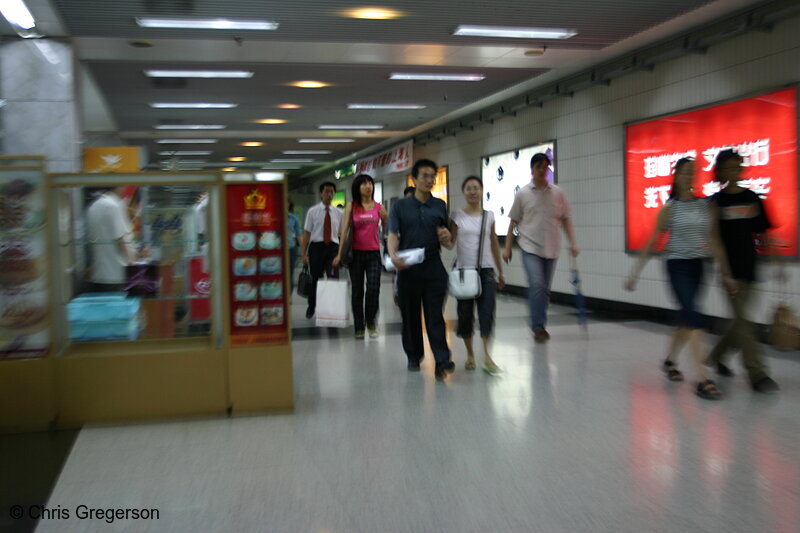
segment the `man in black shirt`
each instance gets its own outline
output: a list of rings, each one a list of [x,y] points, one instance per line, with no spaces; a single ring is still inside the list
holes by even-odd
[[[757,234],[762,234],[771,226],[760,198],[753,192],[738,185],[741,169],[742,157],[731,150],[722,150],[716,158],[716,180],[727,185],[711,198],[718,217],[721,237],[733,277],[737,283],[737,292],[729,294],[734,316],[730,329],[719,341],[708,356],[707,365],[716,366],[718,374],[731,377],[734,373],[724,364],[724,358],[729,348],[739,348],[742,352],[743,361],[754,391],[773,394],[779,390],[778,384],[768,376],[768,368],[754,334],[754,328],[746,316],[750,297],[755,283],[756,252],[755,239]]]
[[[402,330],[403,347],[408,359],[408,371],[419,371],[424,352],[420,306],[424,313],[428,339],[436,361],[435,378],[442,381],[454,368],[446,338],[446,329],[443,314],[443,307],[447,292],[447,274],[440,257],[440,245],[452,248],[453,244],[451,234],[447,228],[449,220],[446,204],[442,200],[432,197],[431,192],[436,177],[437,165],[433,161],[422,159],[415,163],[412,173],[416,188],[413,195],[393,203],[390,213],[388,245],[389,254],[398,272],[398,295],[403,325]],[[408,266],[397,255],[398,249],[425,248],[425,260],[420,264]]]

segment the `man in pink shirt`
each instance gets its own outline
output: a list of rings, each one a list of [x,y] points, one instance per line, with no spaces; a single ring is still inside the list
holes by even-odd
[[[537,153],[531,160],[532,182],[518,191],[509,214],[511,221],[506,238],[503,260],[508,263],[511,259],[515,228],[519,229],[519,244],[522,254],[522,258],[529,284],[528,294],[532,329],[536,342],[545,342],[551,337],[545,328],[552,276],[561,245],[560,232],[562,226],[569,241],[571,254],[576,257],[579,253],[571,220],[572,213],[563,191],[557,186],[548,182],[547,175],[551,161],[545,153]]]

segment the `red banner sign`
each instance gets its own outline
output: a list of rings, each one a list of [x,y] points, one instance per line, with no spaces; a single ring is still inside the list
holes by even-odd
[[[798,255],[797,89],[791,88],[755,97],[630,125],[626,133],[626,248],[632,251],[643,249],[654,229],[657,213],[669,197],[675,164],[680,158],[691,157],[696,160],[694,189],[699,196],[709,196],[719,191],[720,187],[714,180],[716,155],[722,150],[732,148],[744,158],[740,185],[755,191],[764,202],[773,228],[769,233],[778,255],[794,257]]]
[[[261,344],[288,342],[287,313],[288,295],[285,294],[287,265],[284,264],[285,235],[283,184],[236,184],[226,186],[227,211],[228,217],[229,282],[231,333],[232,346],[251,346]]]

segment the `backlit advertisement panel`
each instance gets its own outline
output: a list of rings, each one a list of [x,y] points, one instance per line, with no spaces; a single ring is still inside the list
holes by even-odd
[[[754,191],[763,200],[773,228],[769,233],[776,253],[783,256],[794,257],[798,255],[797,88],[793,87],[763,95],[629,125],[626,129],[625,185],[626,189],[626,249],[630,251],[642,250],[654,229],[658,212],[669,198],[675,164],[680,158],[689,157],[696,159],[694,188],[697,196],[708,197],[719,191],[721,185],[714,181],[716,156],[721,150],[732,148],[744,158],[740,185]]]

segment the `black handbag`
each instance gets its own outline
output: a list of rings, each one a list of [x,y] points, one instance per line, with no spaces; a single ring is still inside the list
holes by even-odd
[[[312,278],[310,274],[308,266],[304,264],[303,268],[298,277],[297,288],[297,292],[300,297],[308,298],[310,294],[312,285]]]

